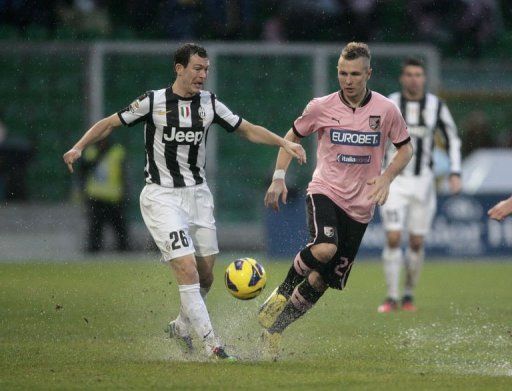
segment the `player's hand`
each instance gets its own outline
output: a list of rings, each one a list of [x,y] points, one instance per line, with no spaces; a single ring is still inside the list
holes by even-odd
[[[391,181],[384,175],[382,175],[369,179],[366,184],[372,186],[370,194],[368,198],[379,205],[383,205],[386,201],[388,197],[389,193],[389,189]]]
[[[73,167],[73,163],[78,160],[81,156],[82,151],[80,149],[76,148],[72,148],[67,152],[63,155],[63,159],[68,168],[71,174],[72,173],[74,172]]]
[[[288,191],[284,179],[276,179],[272,181],[272,182],[267,191],[265,196],[264,203],[266,207],[272,207],[274,210],[279,211],[279,198],[281,198],[281,203],[286,204],[287,197]]]
[[[501,221],[506,217],[511,214],[512,214],[512,197],[508,199],[501,201],[498,203],[488,211],[488,215],[491,219],[495,219],[496,220]]]
[[[297,159],[299,164],[301,164],[306,163],[307,159],[305,150],[304,149],[300,144],[292,142],[288,140],[285,140],[283,147],[287,153],[288,153]]]
[[[457,194],[461,191],[462,187],[462,182],[460,176],[456,174],[453,174],[449,176],[449,184],[450,190],[452,194]]]

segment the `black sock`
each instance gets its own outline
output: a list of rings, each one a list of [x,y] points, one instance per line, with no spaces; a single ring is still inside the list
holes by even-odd
[[[285,279],[278,289],[278,293],[283,295],[288,299],[297,285],[304,281],[305,277],[297,273],[293,264],[292,264]]]
[[[324,292],[319,292],[310,285],[307,279],[295,288],[291,298],[272,326],[267,330],[271,333],[281,332],[292,323],[303,315],[320,299]]]
[[[316,259],[311,252],[310,247],[306,247],[297,255],[292,264],[285,279],[278,289],[278,293],[283,295],[287,298],[290,297],[295,287],[302,282],[311,270],[321,270],[325,265]]]
[[[300,256],[305,265],[310,269],[315,270],[321,270],[324,266],[325,264],[317,260],[312,253],[310,247],[307,247],[300,252]]]

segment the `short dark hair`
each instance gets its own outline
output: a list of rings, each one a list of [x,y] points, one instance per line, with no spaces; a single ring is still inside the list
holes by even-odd
[[[207,52],[205,48],[193,43],[186,43],[178,48],[175,52],[174,57],[174,68],[178,63],[186,67],[187,67],[191,57],[196,54],[200,57],[204,58],[208,58]]]
[[[371,59],[371,55],[370,50],[367,44],[360,42],[349,42],[344,48],[340,56],[346,60],[354,60],[361,57],[366,58],[370,61]]]
[[[401,73],[403,73],[406,67],[409,66],[416,66],[421,67],[425,72],[425,65],[423,61],[419,58],[411,57],[407,57],[402,63],[401,69]]]

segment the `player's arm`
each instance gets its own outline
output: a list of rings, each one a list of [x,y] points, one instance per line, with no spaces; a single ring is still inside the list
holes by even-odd
[[[512,214],[512,196],[507,199],[499,202],[488,211],[488,216],[493,219],[500,221],[504,219],[506,217]]]
[[[113,128],[121,126],[122,123],[117,113],[102,119],[94,124],[70,150],[63,155],[63,160],[67,165],[70,172],[73,173],[73,163],[80,158],[83,150],[88,146],[107,137],[112,132]]]
[[[306,163],[306,155],[305,151],[301,145],[281,137],[261,126],[253,124],[243,119],[236,131],[250,141],[254,143],[280,146],[284,152],[292,156],[289,158],[294,157],[298,160],[299,164]]]
[[[281,203],[286,204],[287,194],[288,193],[285,182],[285,174],[291,161],[291,156],[282,149],[284,148],[280,148],[277,158],[274,175],[273,176],[272,182],[267,191],[265,196],[264,203],[266,207],[271,207],[275,210],[279,210],[279,199],[281,198]],[[293,129],[290,129],[285,136],[284,139],[294,143],[300,143],[302,139],[293,132]]]
[[[449,183],[450,189],[453,194],[459,193],[462,187],[462,184],[460,176],[461,170],[461,143],[456,125],[450,112],[446,104],[439,102],[440,106],[438,118],[438,127],[446,141],[447,150],[450,160],[450,168]]]
[[[405,143],[397,146],[397,150],[394,154],[386,170],[379,176],[368,180],[367,184],[374,186],[368,198],[379,205],[383,205],[386,201],[388,197],[390,184],[394,179],[405,167],[413,156],[413,148],[409,138]]]

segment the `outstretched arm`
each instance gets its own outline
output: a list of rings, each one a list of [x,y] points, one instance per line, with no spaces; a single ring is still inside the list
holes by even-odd
[[[261,126],[253,124],[243,119],[236,131],[253,143],[258,143],[270,145],[276,145],[281,147],[288,154],[297,159],[300,165],[301,164],[306,162],[306,153],[301,145],[283,138]]]
[[[71,149],[63,155],[64,162],[66,163],[70,172],[73,173],[73,163],[79,159],[83,150],[89,145],[105,138],[112,132],[113,128],[123,125],[117,113],[112,115],[102,119],[93,125]]]
[[[368,180],[367,184],[374,186],[368,198],[379,205],[383,205],[386,201],[388,197],[390,184],[394,179],[403,169],[411,159],[413,154],[413,149],[411,143],[409,142],[399,147],[393,156],[390,163],[384,172],[379,176]]]
[[[279,210],[279,199],[280,197],[283,204],[286,204],[287,194],[287,190],[285,182],[285,173],[291,161],[292,157],[281,148],[279,151],[276,163],[274,176],[271,184],[265,196],[264,203],[266,207],[271,207],[275,210]],[[290,129],[285,136],[285,140],[295,143],[300,143],[301,139]]]

